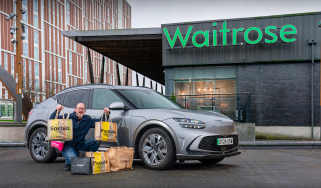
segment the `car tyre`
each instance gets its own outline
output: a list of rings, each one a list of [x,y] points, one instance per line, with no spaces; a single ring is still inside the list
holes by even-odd
[[[219,158],[211,159],[206,159],[200,160],[201,163],[205,165],[212,166],[210,165],[215,165],[220,162],[225,158],[223,157]]]
[[[140,139],[138,152],[140,157],[148,168],[162,170],[171,168],[176,161],[176,154],[174,142],[172,140],[170,136],[166,131],[161,128],[153,128],[148,130],[144,133]]]
[[[29,138],[29,147],[28,145],[29,152],[33,160],[40,163],[50,162],[54,161],[57,157],[57,154],[55,149],[50,146],[50,142],[45,140],[47,133],[46,129],[45,127],[42,127],[35,129],[32,133]]]

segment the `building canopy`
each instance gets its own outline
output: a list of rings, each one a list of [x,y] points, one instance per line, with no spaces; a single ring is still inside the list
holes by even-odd
[[[65,31],[64,35],[69,38],[72,39],[81,44],[100,53],[109,58],[116,61],[121,64],[128,67],[133,70],[154,80],[161,83],[164,83],[164,77],[162,67],[162,36],[160,28],[141,28],[137,29],[121,29],[105,30],[83,31]]]

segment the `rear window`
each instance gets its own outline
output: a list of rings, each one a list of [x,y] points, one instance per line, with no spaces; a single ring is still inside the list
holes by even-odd
[[[64,93],[57,95],[57,102],[62,105],[71,108],[75,108],[77,104],[77,103],[81,102],[85,104],[86,108],[88,108],[89,102],[89,96],[90,90],[88,89],[79,89],[81,90],[76,90],[65,93]]]

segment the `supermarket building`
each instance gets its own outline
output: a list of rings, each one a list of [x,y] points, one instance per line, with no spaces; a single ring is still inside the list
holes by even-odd
[[[176,100],[187,107],[194,109],[213,109],[222,111],[234,118],[242,121],[253,122],[258,126],[274,126],[275,128],[285,126],[294,128],[295,132],[304,132],[304,134],[312,134],[311,125],[315,126],[313,130],[315,135],[319,136],[320,116],[320,44],[321,30],[318,25],[321,19],[321,12],[284,15],[248,18],[164,24],[159,28],[127,29],[104,31],[71,31],[63,33],[68,37],[116,61],[161,83],[165,83],[167,96],[176,96]]]

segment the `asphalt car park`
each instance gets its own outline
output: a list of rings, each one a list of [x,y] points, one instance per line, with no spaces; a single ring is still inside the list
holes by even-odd
[[[39,187],[43,188],[48,187],[66,187],[70,188],[77,187],[140,187],[227,187],[244,187],[248,188],[255,187],[312,187],[319,188],[321,185],[321,149],[286,149],[252,150],[241,150],[242,154],[237,156],[227,158],[215,166],[207,166],[197,161],[188,161],[184,163],[179,163],[173,168],[169,170],[151,170],[144,167],[143,163],[139,161],[134,161],[134,170],[116,172],[112,173],[88,176],[80,175],[73,175],[63,170],[63,160],[58,158],[58,160],[52,163],[37,163],[33,161],[25,148],[0,148],[0,187]]]

